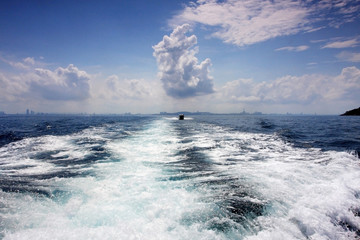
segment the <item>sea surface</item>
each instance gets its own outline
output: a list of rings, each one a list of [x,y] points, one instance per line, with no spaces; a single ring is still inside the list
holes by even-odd
[[[7,116],[0,116],[0,239],[147,239],[352,239],[360,239],[360,117],[320,116],[222,115],[186,116],[184,121],[179,121],[176,116]]]

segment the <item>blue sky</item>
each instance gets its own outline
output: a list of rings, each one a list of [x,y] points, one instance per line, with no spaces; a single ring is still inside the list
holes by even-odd
[[[248,0],[150,1],[62,1],[58,0],[38,1],[13,1],[0,2],[0,110],[9,113],[23,113],[28,108],[37,112],[90,113],[156,113],[162,111],[207,111],[221,113],[248,111],[248,112],[281,113],[337,114],[360,106],[360,0],[291,1],[287,0]]]

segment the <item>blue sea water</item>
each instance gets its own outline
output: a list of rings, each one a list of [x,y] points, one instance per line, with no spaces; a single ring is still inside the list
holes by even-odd
[[[323,116],[215,115],[185,116],[184,122],[168,116],[4,116],[0,117],[0,239],[360,239],[360,117]]]

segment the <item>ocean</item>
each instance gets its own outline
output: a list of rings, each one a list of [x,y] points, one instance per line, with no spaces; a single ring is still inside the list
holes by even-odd
[[[198,239],[360,239],[360,117],[321,116],[261,115],[203,115],[185,116],[185,121],[179,121],[176,116],[70,116],[25,116],[7,115],[0,118],[0,239]]]

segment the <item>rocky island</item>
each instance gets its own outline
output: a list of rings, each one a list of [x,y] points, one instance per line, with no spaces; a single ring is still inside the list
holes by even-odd
[[[340,115],[342,116],[360,116],[360,106],[359,108],[347,111],[343,114]]]

